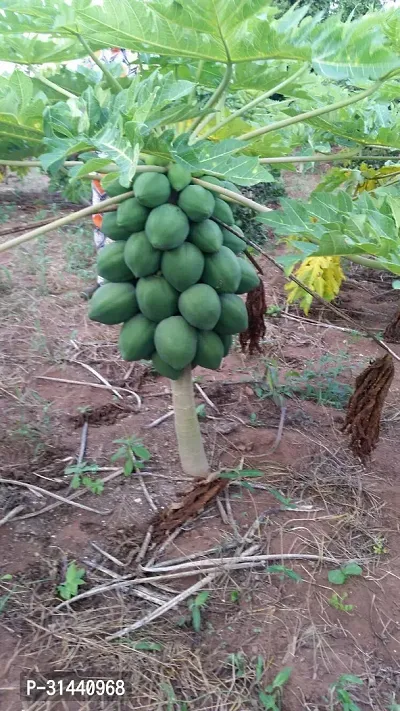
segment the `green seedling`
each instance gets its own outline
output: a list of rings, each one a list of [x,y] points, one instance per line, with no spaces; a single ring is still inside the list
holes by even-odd
[[[329,710],[333,711],[338,708],[342,711],[362,711],[355,701],[351,693],[351,687],[363,685],[363,681],[358,677],[349,674],[345,674],[340,676],[338,680],[330,688],[330,695]]]
[[[13,593],[17,586],[14,586],[11,590],[4,595],[0,597],[0,614],[4,611],[9,599]],[[13,577],[12,575],[7,573],[0,576],[0,583],[6,583],[11,581]]]
[[[205,419],[206,417],[206,408],[204,404],[201,404],[196,407],[196,413],[199,419]]]
[[[267,316],[274,317],[279,317],[283,311],[283,307],[276,305],[271,305],[267,307],[266,312],[265,312]]]
[[[226,471],[219,474],[220,478],[234,480],[238,482],[242,488],[248,489],[252,492],[256,491],[254,488],[249,482],[241,480],[245,477],[252,478],[257,478],[263,476],[263,472],[256,470],[234,470],[232,471]]]
[[[361,566],[356,563],[349,563],[344,565],[339,568],[332,570],[328,572],[328,579],[331,584],[340,585],[346,583],[349,577],[356,577],[361,576],[363,571]]]
[[[85,568],[78,568],[74,560],[67,566],[67,568],[64,582],[57,586],[57,591],[63,600],[69,600],[77,595],[79,587],[85,583],[84,577],[85,575]]]
[[[354,608],[354,604],[345,604],[344,602],[348,595],[346,592],[341,597],[338,593],[334,592],[328,600],[329,605],[335,609],[339,611],[350,613]]]
[[[374,541],[372,547],[373,552],[378,555],[383,555],[388,553],[389,549],[387,548],[385,538],[382,536],[377,536]]]
[[[89,464],[86,462],[82,462],[82,463],[66,467],[65,471],[65,475],[73,475],[69,486],[73,489],[77,489],[81,486],[85,487],[95,494],[101,494],[104,489],[104,484],[102,480],[93,479],[89,474],[97,473],[99,469],[98,464]]]
[[[301,582],[303,580],[301,576],[292,569],[280,564],[273,564],[265,568],[265,572],[270,573],[279,573],[279,577],[282,582],[285,577],[293,580],[297,582]]]
[[[281,709],[282,691],[284,686],[291,676],[292,668],[288,667],[284,667],[277,675],[272,682],[261,691],[259,693],[259,700],[262,706],[265,711],[280,711]]]
[[[194,599],[189,602],[188,606],[191,613],[191,620],[193,628],[196,632],[199,632],[201,628],[202,618],[202,613],[205,607],[210,594],[209,592],[205,591],[201,591]]]
[[[243,678],[245,675],[246,659],[244,654],[242,652],[233,653],[229,654],[227,658],[227,662],[232,665],[234,675],[236,679]]]
[[[117,451],[112,455],[111,459],[112,463],[123,459],[123,470],[125,476],[129,476],[134,472],[139,471],[143,468],[146,462],[151,459],[151,454],[148,449],[144,447],[142,441],[133,437],[114,440],[114,444],[120,445]]]
[[[239,603],[240,597],[240,591],[237,589],[235,589],[230,592],[230,601],[233,603]]]
[[[125,640],[120,642],[123,644],[127,644],[136,650],[145,651],[162,651],[164,646],[160,643],[147,640],[141,640],[137,642],[134,642],[130,640]]]

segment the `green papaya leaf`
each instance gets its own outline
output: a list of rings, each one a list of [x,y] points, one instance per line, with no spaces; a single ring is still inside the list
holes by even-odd
[[[130,136],[130,141],[122,136],[119,128],[112,126],[106,126],[103,130],[92,139],[93,144],[100,153],[100,157],[106,157],[117,165],[120,171],[119,177],[121,184],[125,187],[129,187],[135,174],[138,160],[141,142],[139,134]],[[132,145],[134,138],[136,143]]]
[[[210,594],[208,591],[202,591],[195,597],[194,604],[194,605],[198,606],[202,606],[206,603],[209,598]]]
[[[363,571],[361,566],[356,563],[352,562],[347,564],[346,564],[341,567],[342,572],[347,576],[361,576]]]
[[[345,583],[346,581],[346,576],[344,572],[340,569],[336,569],[334,570],[330,570],[328,573],[328,579],[330,583],[337,585],[341,585]]]

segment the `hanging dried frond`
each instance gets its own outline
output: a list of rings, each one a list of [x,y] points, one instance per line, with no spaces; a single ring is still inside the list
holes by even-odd
[[[366,461],[377,444],[379,439],[382,410],[394,375],[394,364],[391,356],[388,354],[373,361],[356,379],[356,388],[349,402],[345,422],[341,431],[350,434],[350,446],[354,454],[359,457],[362,461]]]
[[[266,303],[264,285],[261,279],[259,285],[247,294],[246,304],[248,315],[249,324],[247,330],[241,333],[239,339],[242,350],[245,354],[247,348],[250,355],[259,352],[263,352],[260,344],[265,335],[266,330],[264,316],[266,309]]]

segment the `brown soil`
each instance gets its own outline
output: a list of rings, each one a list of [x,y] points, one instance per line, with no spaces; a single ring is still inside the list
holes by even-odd
[[[363,684],[350,688],[355,710],[385,711],[400,700],[399,554],[400,462],[398,456],[400,375],[397,367],[383,413],[380,440],[368,466],[363,466],[348,450],[348,438],[341,433],[347,400],[356,377],[381,352],[374,343],[346,329],[347,324],[320,307],[312,309],[307,322],[295,307],[275,318],[267,318],[263,355],[243,356],[236,347],[217,372],[198,369],[199,383],[218,410],[207,405],[201,427],[213,470],[242,468],[261,471],[262,477],[248,480],[249,489],[235,482],[219,494],[225,512],[224,521],[214,499],[181,528],[163,554],[164,560],[218,548],[221,555],[230,556],[258,516],[260,521],[247,545],[257,543],[261,554],[275,555],[278,568],[258,568],[222,573],[211,584],[199,632],[193,629],[187,601],[118,643],[105,638],[153,610],[155,605],[133,595],[129,587],[96,595],[55,613],[60,600],[57,590],[71,561],[86,569],[84,590],[109,581],[112,575],[132,573],[149,524],[176,502],[179,506],[191,485],[180,469],[171,417],[152,429],[147,426],[170,409],[169,381],[155,375],[147,364],[130,365],[120,360],[116,344],[118,328],[91,324],[79,291],[92,279],[92,235],[89,221],[83,229],[59,233],[0,256],[0,398],[2,406],[0,478],[27,483],[66,497],[72,494],[65,468],[77,461],[84,423],[88,422],[88,438],[83,460],[100,468],[92,477],[108,476],[124,462],[111,460],[120,438],[138,437],[152,454],[143,477],[116,475],[99,495],[87,491],[76,500],[94,512],[64,504],[45,513],[39,511],[56,500],[34,490],[0,483],[0,519],[20,505],[17,516],[0,526],[0,705],[1,711],[77,709],[133,709],[185,711],[264,709],[259,694],[285,666],[293,669],[280,701],[283,711],[335,711],[345,709],[332,686],[345,674],[356,675]],[[123,703],[111,702],[20,702],[19,677],[37,671],[53,676],[56,670],[89,675],[125,675],[133,690]],[[389,291],[390,278],[351,267],[337,304],[367,327],[382,331],[398,307]],[[289,553],[361,561],[363,573],[336,587],[327,580],[332,563],[278,557]],[[284,305],[284,281],[279,271],[263,261],[267,305]],[[119,389],[120,399],[107,389],[90,386],[101,382],[83,366],[89,365]],[[164,583],[179,592],[199,580],[196,575]],[[18,203],[8,220],[29,222],[33,215]],[[275,386],[272,398],[265,379],[267,363]],[[290,190],[298,190],[298,174],[287,174]],[[93,547],[93,543],[122,562],[122,568]],[[148,586],[146,590],[161,598],[170,591]],[[336,610],[334,592],[351,608]],[[38,220],[50,206],[38,204]],[[145,562],[157,552],[151,544]],[[133,390],[142,400],[140,411]],[[205,403],[196,391],[197,404]]]

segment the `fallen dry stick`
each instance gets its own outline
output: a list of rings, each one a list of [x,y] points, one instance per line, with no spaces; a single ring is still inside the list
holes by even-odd
[[[218,413],[219,411],[217,407],[206,394],[203,389],[202,389],[198,383],[194,383],[195,387],[198,391],[207,404]]]
[[[123,399],[121,394],[112,386],[106,378],[105,378],[97,371],[91,366],[80,361],[75,360],[72,362],[79,364],[90,372],[116,395],[119,399]]]
[[[117,589],[156,582],[176,579],[180,580],[186,577],[191,577],[200,571],[202,561],[195,562],[198,569],[192,570],[164,573],[150,577],[133,578],[129,575],[121,576],[118,581],[103,584],[85,592],[81,593],[67,601],[61,602],[53,611],[57,611],[78,601],[89,598],[101,593],[111,591]],[[241,557],[236,557],[236,560],[243,562],[221,564],[219,560],[226,560],[230,561],[234,559],[218,559],[218,564],[213,563],[214,567],[207,573],[213,573],[220,574],[227,571],[238,569],[245,569],[264,565],[267,562],[292,559],[309,560],[321,562],[328,562],[336,564],[344,562],[333,558],[315,555],[299,554],[273,554],[262,556],[253,556],[249,554],[259,547],[254,545]],[[154,572],[162,571],[162,567],[154,569]],[[175,566],[171,569],[176,570],[180,567]]]
[[[78,381],[69,379],[59,378],[48,376],[35,376],[36,379],[38,379],[69,384],[80,386],[85,386],[102,389],[109,390],[111,388],[103,384],[87,382],[85,381]],[[133,394],[133,391],[131,391],[126,388],[115,387],[115,390],[119,390],[126,393]]]
[[[338,564],[338,559],[328,556],[323,556],[312,554],[280,553],[282,554],[271,554],[246,556],[244,555],[227,558],[211,558],[204,560],[198,560],[186,562],[172,566],[165,566],[159,565],[156,567],[142,566],[141,571],[148,573],[161,573],[185,571],[190,570],[194,572],[200,569],[216,567],[217,565],[224,566],[230,566],[239,563],[260,563],[278,559],[283,560],[299,559]]]
[[[26,508],[22,505],[18,505],[7,513],[0,521],[0,527],[5,524],[16,516],[22,511]]]
[[[85,488],[81,488],[73,493],[67,499],[63,499],[52,504],[46,506],[37,511],[32,512],[19,517],[15,520],[19,521],[35,517],[48,512],[57,508],[65,503],[71,503],[76,499],[89,492],[89,489]],[[118,477],[123,473],[123,469],[121,468],[115,471],[111,474],[99,480],[101,482],[104,484]]]
[[[179,594],[171,600],[170,600],[160,607],[134,623],[116,632],[112,635],[106,637],[106,641],[110,641],[123,636],[146,625],[164,614],[184,600],[210,584],[218,574],[217,572],[210,574]]]
[[[146,429],[149,429],[157,426],[174,415],[174,411],[172,410],[171,410],[150,423],[151,424],[145,425]]]
[[[113,511],[109,510],[98,510],[76,502],[68,498],[63,497],[55,493],[42,488],[25,482],[8,479],[0,478],[0,484],[6,484],[23,487],[28,489],[34,492],[42,494],[54,498],[63,503],[92,512],[103,515],[109,514]]]
[[[109,641],[124,636],[130,632],[141,628],[164,614],[198,591],[207,587],[220,573],[220,569],[216,569],[215,571],[210,572],[207,576],[180,593],[160,607],[147,615],[145,617],[107,637],[106,640]],[[254,551],[254,546],[251,546],[244,554],[249,554]]]

